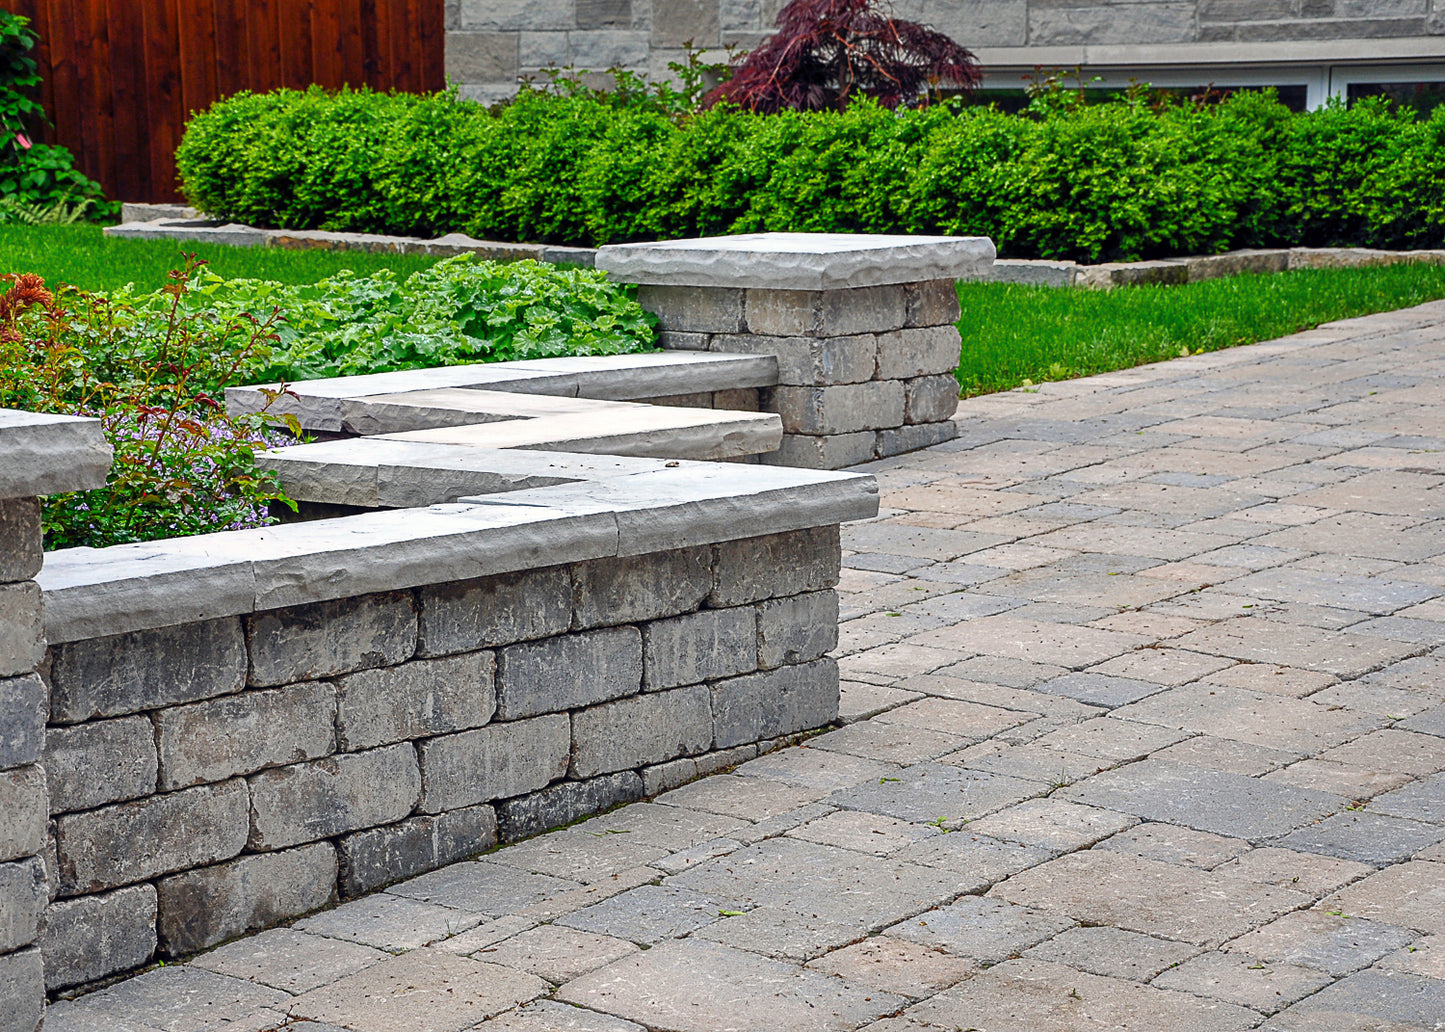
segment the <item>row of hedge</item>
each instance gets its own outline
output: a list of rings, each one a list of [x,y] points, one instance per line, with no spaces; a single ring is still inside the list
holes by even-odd
[[[1268,94],[1243,93],[1216,105],[1153,106],[1135,98],[1088,105],[1054,104],[1018,116],[987,108],[942,105],[893,113],[864,101],[844,112],[753,115],[722,106],[678,120],[644,106],[614,105],[592,97],[531,93],[493,110],[443,94],[328,93],[316,89],[230,97],[192,119],[176,157],[185,192],[203,210],[251,224],[426,236],[460,230],[481,238],[583,244],[756,231],[988,234],[1006,256],[1096,260],[1144,258],[1262,246],[1438,247],[1445,238],[1445,108],[1426,122],[1376,101],[1294,114]]]

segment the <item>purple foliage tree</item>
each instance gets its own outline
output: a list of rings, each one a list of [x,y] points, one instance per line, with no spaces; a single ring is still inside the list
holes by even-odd
[[[703,98],[708,107],[723,100],[757,113],[773,113],[786,108],[805,110],[842,110],[854,96],[868,96],[890,109],[917,101],[931,88],[946,85],[970,90],[981,81],[975,55],[947,36],[919,24],[892,18],[881,9],[881,0],[791,0],[777,18],[778,32],[746,57],[730,79]]]

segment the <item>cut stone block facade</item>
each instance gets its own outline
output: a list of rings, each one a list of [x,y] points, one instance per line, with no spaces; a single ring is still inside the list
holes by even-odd
[[[34,1032],[43,1022],[46,995],[41,940],[43,918],[54,891],[45,860],[50,800],[58,785],[48,785],[44,759],[47,689],[37,671],[45,652],[45,633],[42,592],[34,579],[42,567],[40,492],[83,490],[103,485],[110,453],[96,420],[37,415],[0,409],[0,1032]]]
[[[29,883],[34,921],[45,915],[39,950],[51,992],[87,983],[164,956],[185,954],[610,806],[673,786],[752,747],[836,719],[838,700],[836,594],[840,549],[836,525],[610,560],[601,559],[50,645],[46,664],[53,688],[46,752],[60,768],[87,772],[85,789],[50,799],[56,898],[47,908],[41,852],[46,808],[43,780],[30,788],[35,825],[17,845],[30,859],[0,868]],[[39,720],[45,689],[31,674],[27,706]],[[792,556],[786,583],[757,559]],[[30,745],[12,758],[39,758],[38,728]]]

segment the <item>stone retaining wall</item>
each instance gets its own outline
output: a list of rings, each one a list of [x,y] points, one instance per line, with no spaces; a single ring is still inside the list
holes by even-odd
[[[51,691],[46,745],[56,898],[46,911],[40,938],[47,985],[52,992],[206,946],[606,808],[671,788],[699,774],[751,758],[761,743],[834,720],[839,696],[836,664],[838,529],[822,527],[629,557],[605,559],[340,599],[52,645],[45,664]],[[43,887],[38,861],[25,867]]]

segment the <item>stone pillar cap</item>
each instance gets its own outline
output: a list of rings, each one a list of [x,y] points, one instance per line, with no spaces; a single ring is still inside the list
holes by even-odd
[[[46,495],[104,487],[113,452],[105,439],[98,419],[52,414],[45,414],[0,408],[0,499]]]
[[[985,237],[958,237],[812,233],[762,233],[604,246],[597,252],[596,265],[616,281],[652,285],[818,291],[897,284],[943,279],[981,278],[987,275],[997,252],[992,241]]]

